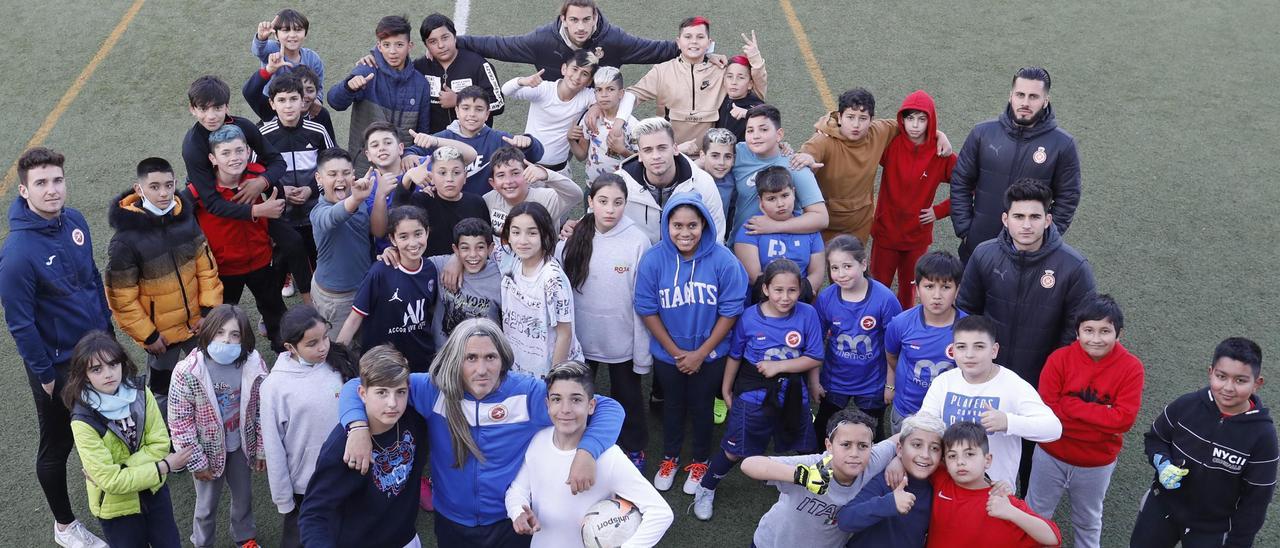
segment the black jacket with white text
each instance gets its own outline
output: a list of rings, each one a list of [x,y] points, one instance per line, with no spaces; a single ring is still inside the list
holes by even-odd
[[[1277,472],[1277,434],[1268,410],[1254,394],[1251,399],[1254,408],[1244,413],[1223,417],[1211,391],[1206,388],[1182,396],[1166,406],[1145,435],[1145,451],[1149,464],[1156,453],[1162,454],[1173,463],[1189,470],[1178,489],[1165,490],[1157,480],[1153,482],[1151,496],[1161,496],[1166,506],[1183,525],[1197,532],[1226,533],[1225,547],[1252,547],[1254,537],[1263,524],[1275,487]]]

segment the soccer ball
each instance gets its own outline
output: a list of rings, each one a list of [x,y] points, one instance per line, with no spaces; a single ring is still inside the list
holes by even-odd
[[[616,497],[599,500],[589,508],[584,516],[581,532],[584,545],[588,548],[616,548],[631,538],[639,528],[642,517],[640,512],[630,501]]]

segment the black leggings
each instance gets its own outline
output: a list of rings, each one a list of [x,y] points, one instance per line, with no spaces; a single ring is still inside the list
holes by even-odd
[[[70,524],[76,520],[69,500],[67,477],[67,462],[74,445],[70,424],[70,412],[62,401],[62,391],[65,384],[69,362],[53,365],[56,375],[52,397],[45,392],[39,380],[29,369],[25,368],[34,400],[38,422],[39,438],[35,464],[37,479],[56,521],[61,524]]]
[[[607,366],[610,380],[610,396],[622,406],[625,412],[625,419],[617,443],[625,452],[630,453],[644,450],[648,443],[647,419],[642,396],[642,375],[634,372],[632,360],[611,364],[588,360],[587,363],[595,374],[601,366]]]

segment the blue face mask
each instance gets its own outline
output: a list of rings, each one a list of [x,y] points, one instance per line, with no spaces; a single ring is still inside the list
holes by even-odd
[[[240,355],[242,351],[242,346],[238,343],[233,344],[215,341],[211,341],[206,349],[206,353],[211,360],[223,365],[232,365]]]

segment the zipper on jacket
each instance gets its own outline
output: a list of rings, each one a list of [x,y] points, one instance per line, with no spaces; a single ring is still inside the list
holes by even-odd
[[[691,99],[690,112],[696,111],[696,99],[697,93],[696,78],[694,69],[694,65],[690,64],[690,75]]]
[[[172,248],[170,248],[168,254],[174,267],[175,277],[177,280],[184,307],[187,317],[186,325],[191,329],[191,320],[190,305],[186,295],[185,286],[182,279],[181,272]],[[152,303],[152,319],[153,325],[155,324],[154,309],[154,300]],[[168,227],[164,226],[163,233],[167,242]]]

